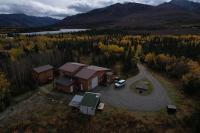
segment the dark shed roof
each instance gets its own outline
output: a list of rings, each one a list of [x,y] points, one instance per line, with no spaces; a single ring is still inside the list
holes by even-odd
[[[34,71],[38,73],[40,73],[53,69],[53,66],[49,65],[44,65],[46,66],[42,66],[35,68],[33,68],[33,72]]]
[[[56,84],[64,85],[67,86],[71,85],[76,81],[63,77],[59,78],[57,81],[56,79]]]
[[[74,72],[75,72],[82,67],[87,66],[87,65],[79,63],[78,63],[71,62],[67,63],[60,67],[59,70],[60,70],[73,73]]]

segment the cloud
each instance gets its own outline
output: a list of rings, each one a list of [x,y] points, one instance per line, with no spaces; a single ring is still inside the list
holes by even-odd
[[[78,12],[85,12],[89,11],[93,9],[94,8],[87,4],[73,4],[75,5],[71,5],[67,8],[72,9]]]
[[[56,18],[63,18],[67,16],[89,11],[93,9],[98,8],[104,7],[115,3],[134,2],[148,4],[153,5],[157,5],[159,4],[171,0],[0,0],[0,14],[20,13],[23,13],[28,15],[39,16],[48,16]],[[192,1],[200,2],[200,0],[194,0]]]
[[[11,0],[8,2],[1,2],[1,0],[0,1],[0,13],[5,13],[9,14],[12,13],[24,13],[28,15],[39,16],[49,16],[57,18],[62,18],[66,16],[76,14],[77,12],[75,10],[67,8],[68,7],[55,6],[51,4],[40,2],[36,0],[28,0],[30,1],[23,0],[19,0],[17,1]],[[48,0],[50,1],[52,0]]]

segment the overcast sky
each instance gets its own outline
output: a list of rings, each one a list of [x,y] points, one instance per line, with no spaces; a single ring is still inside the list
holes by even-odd
[[[148,4],[153,5],[157,5],[163,2],[169,1],[171,0],[0,0],[0,14],[20,13],[24,13],[28,15],[39,16],[48,16],[61,19],[67,16],[72,15],[79,13],[86,12],[93,9],[107,6],[115,3],[134,2]],[[200,0],[193,0],[196,1],[200,1]]]

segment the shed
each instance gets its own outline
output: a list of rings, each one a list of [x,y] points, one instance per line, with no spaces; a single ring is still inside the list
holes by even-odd
[[[100,96],[102,96],[98,93],[96,93],[86,92],[84,95],[82,100],[80,104],[80,112],[84,114],[91,115],[95,115],[97,109],[100,103]]]
[[[57,79],[55,83],[56,85],[56,89],[60,91],[67,92],[65,93],[70,93],[74,92],[75,86],[75,80],[64,77],[60,77],[62,78]]]
[[[53,80],[53,75],[54,77],[53,70],[53,66],[49,65],[43,65],[45,66],[41,66],[39,67],[33,68],[32,72],[32,76],[33,80],[39,84],[43,84],[48,83],[48,82]]]

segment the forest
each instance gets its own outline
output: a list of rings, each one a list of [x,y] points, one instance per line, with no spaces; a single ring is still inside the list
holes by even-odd
[[[199,65],[200,59],[200,36],[193,35],[167,36],[141,35],[126,35],[117,33],[107,34],[98,34],[93,32],[89,33],[66,34],[35,36],[25,36],[17,35],[13,37],[5,36],[2,35],[0,39],[0,65],[1,75],[5,75],[10,83],[9,86],[11,95],[16,96],[35,88],[36,87],[31,81],[31,72],[32,68],[41,65],[50,64],[57,68],[63,64],[70,61],[81,62],[102,66],[111,67],[120,62],[123,66],[121,71],[124,73],[137,72],[136,65],[137,61],[140,60],[145,63],[150,67],[165,73],[170,76],[181,80],[185,89],[188,93],[199,92],[200,78],[200,69]]]
[[[92,31],[90,32],[84,32],[69,34],[47,35],[21,36],[23,35],[8,36],[6,35],[0,35],[0,92],[1,96],[0,110],[3,111],[12,102],[12,98],[37,88],[37,85],[34,84],[31,79],[31,73],[33,68],[41,65],[50,64],[57,68],[67,62],[78,62],[102,66],[108,67],[113,69],[116,74],[126,77],[134,75],[138,72],[137,63],[143,63],[150,68],[160,73],[164,74],[170,78],[178,80],[182,83],[182,89],[185,94],[191,96],[199,96],[200,92],[200,36],[196,35],[129,35],[117,33],[112,33],[108,34],[102,33],[97,33]],[[197,124],[200,123],[199,114],[195,115],[195,117],[191,117]]]

